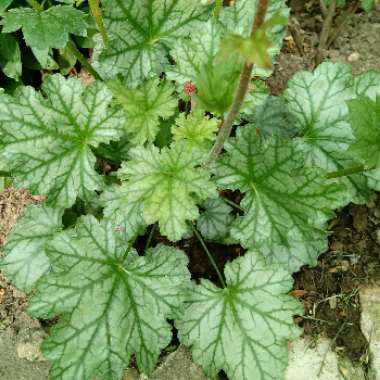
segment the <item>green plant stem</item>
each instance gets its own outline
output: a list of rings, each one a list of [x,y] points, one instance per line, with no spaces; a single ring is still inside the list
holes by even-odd
[[[228,204],[237,209],[241,211],[244,211],[241,206],[236,203],[232,201],[227,198],[223,198],[224,201]]]
[[[43,7],[35,0],[26,0],[27,4],[34,10],[38,12],[42,12],[43,11]]]
[[[145,250],[147,250],[149,247],[151,243],[154,233],[156,229],[156,224],[154,224],[151,228],[149,233],[147,241],[145,246]]]
[[[204,166],[209,166],[218,156],[222,150],[225,142],[230,134],[235,120],[243,103],[245,97],[251,80],[253,64],[246,62],[243,67],[240,77],[239,84],[231,107],[228,113],[225,121],[219,132],[215,143],[209,155],[204,164]],[[261,27],[265,19],[268,7],[268,0],[259,0],[256,7],[256,12],[251,31],[251,36],[253,36],[257,30]]]
[[[124,262],[127,257],[129,253],[136,241],[138,236],[138,234],[136,234],[130,241],[128,246],[123,256],[123,260]]]
[[[223,2],[223,0],[215,0],[214,16],[217,20],[218,19],[222,8]]]
[[[342,177],[351,175],[374,169],[373,167],[371,168],[366,168],[362,165],[358,165],[352,167],[346,168],[333,172],[328,173],[327,176],[329,179]]]
[[[208,249],[201,235],[193,225],[191,224],[193,230],[195,235],[201,244],[212,265],[213,266],[216,273],[223,288],[224,287],[225,289],[226,285],[226,284],[221,273],[218,268],[216,263],[212,255]]]
[[[93,15],[99,31],[102,37],[104,44],[107,45],[108,43],[108,35],[103,22],[102,14],[101,10],[99,6],[99,0],[89,0],[89,4],[91,11]]]
[[[69,40],[67,46],[70,51],[78,60],[82,65],[94,78],[98,80],[102,80],[101,76],[99,74],[88,61],[78,49],[75,44],[72,40]]]

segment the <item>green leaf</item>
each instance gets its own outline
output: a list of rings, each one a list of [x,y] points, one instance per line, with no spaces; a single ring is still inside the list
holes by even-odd
[[[0,34],[0,68],[4,73],[7,76],[13,79],[18,80],[22,73],[22,68],[20,48],[16,39],[13,35],[9,34]]]
[[[240,35],[234,34],[227,35],[222,41],[220,55],[221,59],[224,59],[225,57],[238,52],[244,59],[244,61],[254,64],[260,68],[271,69],[272,65],[269,52],[269,48],[273,45],[269,37],[268,39],[267,32],[277,25],[287,25],[287,18],[279,13],[276,13],[263,23],[261,27],[255,32],[253,36],[244,37]]]
[[[237,137],[230,139],[226,146],[227,154],[222,155],[216,167],[217,183],[221,189],[239,190],[245,195],[240,205],[244,212],[244,216],[238,216],[231,228],[231,236],[239,240],[244,247],[260,250],[267,256],[267,260],[279,263],[291,271],[295,271],[303,264],[315,265],[320,251],[320,241],[326,239],[325,224],[333,215],[332,210],[347,203],[345,188],[326,179],[324,171],[317,168],[305,168],[302,152],[296,150],[294,143],[272,138],[264,140],[257,137],[256,130],[251,125],[237,130]],[[288,255],[282,256],[275,251],[283,247],[289,251]],[[297,249],[292,250],[296,245]]]
[[[2,0],[0,6],[0,15],[4,15],[3,14],[6,10],[11,4],[14,1],[12,0]]]
[[[289,83],[289,86],[285,93],[285,99],[288,103],[288,109],[295,119],[299,135],[303,137],[299,138],[299,147],[304,153],[308,165],[320,167],[331,172],[358,165],[346,151],[355,139],[349,123],[347,101],[357,96],[358,87],[365,88],[363,84],[355,84],[350,65],[324,63],[317,67],[314,73],[304,72],[297,73]],[[354,175],[340,179],[350,191],[352,200],[357,203],[365,203],[371,199],[371,193],[368,189],[366,178],[362,175]]]
[[[126,87],[117,80],[112,81],[108,83],[109,88],[111,89],[117,102],[122,105],[125,113],[125,131],[132,135],[132,144],[141,145],[148,141],[153,143],[159,131],[160,118],[167,119],[173,115],[178,102],[173,95],[174,89],[172,85],[168,82],[162,82],[157,78],[148,81],[136,89],[130,89]]]
[[[100,200],[104,208],[104,218],[110,221],[119,235],[123,236],[127,240],[129,240],[145,231],[146,222],[144,222],[142,210],[142,205],[139,201],[130,196],[129,192],[125,185],[119,186],[117,184],[106,189],[102,194]]]
[[[124,1],[116,0],[104,0],[102,4],[103,18],[110,38],[109,45],[95,51],[96,67],[104,77],[109,78],[119,73],[123,75],[128,85],[135,86],[143,80],[154,73],[160,73],[167,62],[167,50],[169,46],[175,46],[179,39],[186,36],[193,30],[201,26],[200,21],[206,18],[210,12],[210,7],[204,6],[198,2],[190,2],[186,0],[167,0],[163,2],[159,0],[128,0]]]
[[[375,0],[361,0],[360,3],[361,7],[367,12],[368,12],[373,8],[375,4]]]
[[[183,316],[176,324],[181,343],[192,346],[193,359],[205,369],[208,376],[215,377],[220,370],[224,370],[230,380],[258,380],[281,379],[288,362],[288,341],[295,340],[302,331],[293,323],[293,314],[304,314],[301,305],[286,293],[292,288],[292,276],[277,266],[267,266],[251,252],[247,252],[244,256],[226,264],[225,271],[227,287],[221,290],[208,280],[201,280],[200,285],[196,285],[189,291]]]
[[[205,239],[212,240],[220,240],[224,239],[228,236],[229,232],[230,225],[234,218],[231,214],[232,208],[227,204],[220,198],[206,200],[202,205],[204,210],[199,217],[197,223],[197,227],[200,232]]]
[[[24,214],[17,222],[13,228],[9,237],[4,247],[5,256],[1,261],[0,265],[1,269],[12,282],[16,286],[24,292],[30,292],[40,277],[49,270],[49,260],[45,253],[46,244],[52,240],[57,233],[61,229],[62,211],[39,205],[29,205]]]
[[[359,97],[348,102],[350,122],[354,133],[355,139],[348,151],[360,159],[364,164],[368,168],[380,166],[380,96],[374,101],[366,97]]]
[[[41,50],[50,48],[63,49],[67,43],[69,38],[69,34],[73,34],[81,36],[86,36],[87,32],[87,15],[71,6],[59,5],[51,7],[45,11],[38,12],[30,8],[14,8],[3,14],[3,18],[0,23],[3,25],[3,33],[10,33],[22,28],[26,44],[31,47]]]
[[[223,26],[223,30],[226,32],[237,34],[244,38],[250,36],[254,17],[256,12],[257,0],[240,0],[234,2],[233,6],[225,7],[221,13],[220,20]],[[285,25],[280,25],[283,21],[274,25],[269,24],[267,31],[267,36],[273,45],[268,50],[269,56],[272,58],[280,52],[286,29]],[[279,17],[283,20],[289,18],[289,11],[285,0],[274,0],[269,2],[268,9],[266,16],[266,22],[270,21],[275,16],[275,20]],[[253,69],[253,75],[258,76],[269,76],[272,70],[268,70],[257,67]]]
[[[49,378],[53,380],[91,380],[95,377],[107,380],[121,379],[122,372],[128,365],[131,355],[135,354],[139,370],[149,373],[154,367],[162,349],[169,344],[172,336],[171,327],[166,319],[178,317],[184,288],[188,287],[190,275],[186,267],[188,260],[182,251],[166,246],[158,246],[147,251],[144,256],[140,256],[133,250],[128,251],[127,245],[118,245],[112,225],[105,222],[99,223],[94,217],[86,216],[81,219],[75,230],[69,230],[62,233],[49,244],[48,253],[53,269],[38,284],[37,292],[30,302],[29,312],[34,316],[49,317],[60,315],[59,322],[52,328],[51,335],[42,345],[44,356],[52,362]]]
[[[176,44],[171,52],[176,64],[169,67],[167,73],[168,78],[176,81],[182,85],[186,82],[190,81],[195,84],[197,88],[196,99],[196,105],[208,111],[217,113],[221,115],[228,110],[232,102],[237,85],[241,69],[241,58],[237,55],[232,56],[222,61],[217,60],[222,35],[222,28],[217,22],[210,20],[199,29],[193,32],[191,36],[191,40],[183,40]],[[228,77],[228,82],[224,79]]]
[[[199,149],[206,153],[211,148],[216,136],[218,122],[216,118],[211,118],[204,116],[204,113],[200,111],[195,111],[188,115],[181,113],[175,122],[176,126],[172,128],[173,140],[177,142],[180,141],[185,141],[188,146],[194,149]]]
[[[45,97],[29,87],[19,87],[13,97],[0,93],[0,132],[3,148],[1,152],[14,176],[16,186],[27,188],[37,194],[48,194],[48,204],[52,206],[70,207],[78,196],[85,200],[92,191],[101,189],[103,185],[102,179],[94,170],[96,159],[90,148],[95,148],[102,142],[107,142],[112,139],[117,139],[123,129],[124,123],[122,112],[109,107],[113,95],[103,84],[96,82],[85,88],[74,78],[66,79],[59,75],[47,76],[42,86]]]
[[[250,108],[246,108],[242,116],[242,118],[257,128],[258,134],[264,137],[275,136],[286,138],[294,138],[297,132],[293,115],[291,115],[282,97],[269,96],[260,104],[253,104]]]
[[[131,203],[140,202],[143,208],[143,216],[146,224],[159,223],[161,233],[173,241],[179,240],[188,230],[186,221],[198,219],[199,214],[197,203],[207,198],[216,196],[215,186],[210,180],[210,174],[207,170],[200,167],[204,154],[198,150],[191,149],[184,143],[171,144],[171,148],[164,148],[160,151],[157,147],[150,145],[146,147],[137,147],[130,150],[130,160],[125,162],[119,172],[119,177],[125,181],[124,188],[129,195]]]

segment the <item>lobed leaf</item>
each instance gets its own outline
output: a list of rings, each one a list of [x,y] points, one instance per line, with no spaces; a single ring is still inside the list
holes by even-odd
[[[167,318],[174,318],[178,316],[183,290],[188,286],[190,275],[186,267],[187,259],[183,252],[171,247],[159,246],[148,250],[144,256],[140,256],[133,250],[128,251],[127,246],[118,244],[112,225],[106,222],[98,223],[94,217],[86,216],[81,218],[75,230],[62,232],[49,244],[48,255],[52,264],[52,271],[39,282],[36,295],[31,299],[29,311],[33,316],[50,317],[60,315],[59,321],[52,329],[50,337],[43,343],[42,349],[45,357],[52,361],[50,379],[70,380],[74,379],[91,380],[95,377],[112,380],[121,378],[122,372],[128,365],[131,355],[135,354],[139,370],[149,373],[154,367],[162,349],[170,343],[172,333]]]
[[[44,67],[47,62],[47,57],[49,48],[61,49],[65,47],[69,39],[70,34],[74,34],[80,36],[86,36],[88,26],[87,15],[81,11],[69,5],[59,5],[53,6],[46,10],[39,12],[30,8],[22,7],[11,9],[4,13],[0,22],[3,26],[2,33],[10,33],[22,29],[26,44],[31,47],[37,58]]]
[[[302,154],[292,142],[275,138],[262,139],[258,137],[254,127],[248,126],[237,130],[237,136],[229,140],[226,146],[227,154],[222,155],[216,166],[216,179],[220,188],[240,191],[245,195],[240,205],[245,212],[243,216],[238,216],[231,228],[231,236],[239,241],[244,247],[262,251],[269,262],[280,263],[290,271],[294,271],[304,264],[316,265],[316,260],[321,251],[321,242],[326,241],[325,222],[333,216],[332,210],[347,203],[347,195],[344,187],[326,179],[325,172],[317,168],[305,167]],[[287,255],[276,254],[281,246],[288,250]]]
[[[350,123],[352,127],[355,138],[354,142],[350,146],[349,151],[360,159],[367,168],[376,167],[380,167],[380,96],[374,101],[367,97],[359,97],[348,102]]]
[[[197,227],[201,233],[204,238],[210,240],[221,240],[225,238],[229,235],[229,229],[232,222],[234,218],[231,214],[232,209],[223,199],[219,198],[206,200],[202,205],[204,210],[199,217],[197,221]]]
[[[48,194],[48,205],[58,207],[70,207],[78,196],[85,200],[92,191],[102,189],[103,183],[101,176],[97,174],[94,168],[96,159],[91,149],[97,147],[100,143],[118,139],[122,131],[124,123],[122,111],[109,107],[112,97],[111,92],[102,84],[98,82],[84,88],[77,79],[72,78],[66,79],[59,74],[45,77],[42,87],[45,97],[29,87],[19,87],[13,97],[0,93],[0,134],[3,146],[1,154],[6,160],[14,177],[14,184],[19,187],[24,187],[37,194]]]
[[[216,136],[218,122],[216,118],[211,118],[204,116],[203,112],[193,112],[186,116],[182,112],[175,121],[176,126],[172,128],[173,140],[176,141],[185,141],[188,146],[194,149],[198,149],[206,153],[211,148]]]
[[[190,2],[186,0],[128,0],[124,1],[118,0],[105,0],[102,4],[104,22],[110,38],[109,44],[95,52],[96,62],[96,67],[105,77],[110,78],[119,73],[124,76],[127,84],[131,86],[138,85],[144,79],[162,71],[167,62],[166,54],[169,46],[175,45],[179,39],[185,37],[194,29],[200,26],[200,22],[210,14],[210,7],[202,5],[198,2]]]
[[[24,292],[30,292],[36,283],[49,269],[49,260],[45,253],[46,246],[62,228],[62,211],[39,205],[29,205],[23,216],[19,218],[12,230],[10,235],[4,247],[5,256],[1,261],[0,265],[1,269],[12,282],[16,286]]]
[[[319,66],[313,73],[303,72],[297,73],[289,83],[289,86],[285,93],[285,99],[288,104],[288,109],[295,119],[297,128],[301,137],[298,141],[299,147],[304,153],[308,165],[320,167],[327,171],[334,171],[357,165],[356,161],[346,152],[348,148],[354,141],[354,136],[349,123],[347,101],[356,97],[360,94],[366,95],[366,93],[373,94],[379,91],[379,87],[375,87],[375,83],[370,84],[370,78],[374,79],[375,75],[371,73],[356,77],[352,75],[350,65],[325,63]],[[367,180],[364,175],[359,174],[346,177],[340,180],[351,191],[351,199],[357,203],[363,203],[369,201],[373,195],[368,188]]]
[[[135,89],[129,89],[116,80],[109,82],[108,86],[112,91],[118,103],[122,105],[125,115],[125,131],[132,136],[132,142],[137,145],[141,145],[148,141],[153,143],[159,131],[160,119],[168,119],[173,115],[178,102],[173,95],[173,86],[168,82],[161,82],[156,78],[145,82],[139,87]]]
[[[287,365],[288,342],[297,338],[301,332],[295,325],[292,318],[294,314],[302,314],[302,307],[296,300],[287,295],[292,286],[292,276],[277,266],[268,266],[252,252],[247,252],[244,256],[226,264],[225,271],[227,287],[223,289],[217,287],[208,280],[201,280],[200,285],[195,285],[189,290],[183,315],[176,323],[179,333],[180,342],[192,346],[193,359],[205,369],[208,376],[215,377],[220,370],[224,370],[230,380],[272,380],[281,378]]]
[[[216,190],[214,185],[210,180],[210,173],[205,169],[199,167],[205,154],[197,150],[191,149],[183,143],[177,143],[168,148],[164,148],[160,151],[157,147],[150,145],[146,147],[137,147],[130,150],[130,159],[124,163],[119,173],[120,178],[125,181],[123,187],[129,195],[130,202],[142,204],[144,221],[148,224],[159,223],[161,233],[173,241],[179,240],[188,230],[186,222],[197,218],[199,214],[197,203],[207,198],[216,196]],[[120,210],[124,214],[128,211],[124,208]]]

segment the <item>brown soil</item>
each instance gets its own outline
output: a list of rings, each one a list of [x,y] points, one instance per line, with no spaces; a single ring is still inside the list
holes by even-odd
[[[379,201],[372,207],[350,205],[339,213],[330,237],[330,250],[321,256],[317,267],[311,269],[306,267],[294,275],[295,281],[294,289],[291,293],[302,301],[305,308],[305,316],[298,318],[298,322],[303,326],[305,334],[315,336],[322,334],[329,336],[340,350],[345,352],[349,358],[355,362],[362,362],[367,352],[368,344],[360,329],[360,306],[358,290],[361,285],[380,279],[380,248],[379,244],[380,218]]]

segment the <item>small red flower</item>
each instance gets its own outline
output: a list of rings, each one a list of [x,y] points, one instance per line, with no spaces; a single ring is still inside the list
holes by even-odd
[[[186,95],[190,96],[196,92],[197,88],[195,84],[190,81],[188,81],[184,83],[183,90],[184,91]]]

